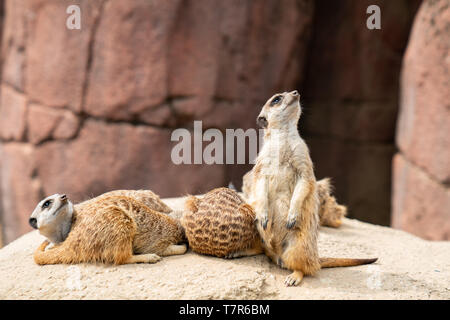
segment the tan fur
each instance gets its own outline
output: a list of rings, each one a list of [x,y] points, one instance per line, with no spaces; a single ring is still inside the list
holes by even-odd
[[[239,195],[233,190],[226,188],[218,188],[209,192],[201,199],[191,196],[186,200],[185,207],[185,211],[181,219],[181,223],[184,228],[190,246],[194,252],[222,257],[231,258],[262,253],[261,240],[259,236],[254,222],[255,218],[255,214],[252,207],[245,203]]]
[[[185,253],[186,245],[175,245],[183,240],[183,231],[181,225],[175,220],[166,214],[155,211],[135,198],[119,195],[123,194],[138,195],[142,200],[153,198],[148,203],[154,206],[154,197],[145,197],[141,191],[136,193],[122,190],[109,193],[73,206],[73,211],[71,229],[64,241],[55,244],[52,248],[45,250],[50,241],[45,241],[35,252],[34,257],[36,264],[70,264],[88,262],[98,262],[116,264],[136,263],[140,262],[153,263],[160,260],[160,256]],[[58,206],[61,200],[58,194],[49,198]],[[43,209],[38,206],[32,216],[37,217]],[[58,212],[54,214],[62,214],[65,212]],[[158,208],[165,208],[159,204]],[[44,220],[42,228],[46,226]]]
[[[317,186],[319,201],[319,213],[320,225],[325,226],[337,228],[342,224],[342,218],[346,216],[347,212],[346,206],[338,204],[335,197],[331,195],[331,185],[329,177],[321,180],[317,181]]]
[[[248,195],[248,200],[255,210],[258,222],[257,227],[264,242],[265,253],[275,262],[281,266],[294,272],[286,278],[285,284],[298,286],[304,275],[314,275],[321,267],[321,261],[329,267],[339,265],[339,259],[319,260],[317,244],[319,217],[319,188],[315,178],[313,167],[308,148],[298,132],[297,125],[301,112],[298,93],[294,91],[289,93],[276,94],[266,102],[258,118],[258,123],[265,125],[264,145],[257,158],[252,173],[247,175],[247,181],[243,189]],[[323,191],[328,191],[326,183],[322,187],[322,196],[327,194]],[[361,260],[351,259],[360,264]]]
[[[319,202],[319,222],[321,226],[324,226],[338,228],[342,223],[342,218],[346,216],[347,212],[346,206],[338,204],[334,196],[331,195],[332,186],[329,178],[325,178],[317,181],[317,186]],[[252,169],[243,176],[242,191],[246,200],[251,192],[250,190],[253,177],[252,175],[253,171]]]
[[[159,196],[154,193],[150,190],[115,190],[102,194],[97,197],[88,200],[80,203],[77,205],[79,206],[90,203],[90,202],[99,200],[100,199],[109,197],[114,196],[124,196],[132,198],[142,203],[152,209],[159,212],[168,214],[172,212],[172,209],[163,202],[161,200]]]

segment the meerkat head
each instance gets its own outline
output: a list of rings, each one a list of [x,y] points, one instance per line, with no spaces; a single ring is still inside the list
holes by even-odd
[[[275,94],[266,102],[257,118],[257,124],[264,129],[271,128],[284,128],[287,126],[293,124],[296,128],[301,112],[301,108],[299,100],[300,96],[297,90]]]
[[[34,229],[38,229],[40,233],[48,238],[55,243],[63,241],[67,235],[67,234],[70,229],[73,211],[73,204],[70,202],[65,194],[55,194],[40,201],[32,213],[29,222]]]

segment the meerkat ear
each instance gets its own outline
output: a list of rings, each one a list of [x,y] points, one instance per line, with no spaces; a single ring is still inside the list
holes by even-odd
[[[196,212],[198,211],[198,207],[200,199],[194,196],[188,196],[188,197],[185,202],[185,209],[192,212]]]

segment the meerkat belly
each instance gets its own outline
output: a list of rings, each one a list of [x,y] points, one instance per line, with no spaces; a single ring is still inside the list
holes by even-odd
[[[268,205],[268,215],[270,227],[265,230],[263,228],[259,228],[260,235],[264,241],[267,255],[276,263],[284,250],[287,242],[286,241],[289,237],[290,230],[285,227],[289,212],[290,204],[296,181],[293,177],[296,175],[292,168],[287,165],[285,166],[277,166],[276,170],[277,174],[269,177],[267,189]]]
[[[269,180],[268,190],[269,210],[269,217],[274,217],[284,219],[287,217],[293,192],[295,187],[296,179],[292,179],[295,175],[292,168],[288,166],[280,166],[277,170],[277,175],[272,176]]]

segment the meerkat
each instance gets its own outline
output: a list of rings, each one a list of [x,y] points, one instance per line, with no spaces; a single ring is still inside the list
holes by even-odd
[[[194,252],[226,258],[233,258],[258,254],[263,253],[261,242],[255,223],[255,213],[252,207],[243,201],[238,193],[228,188],[218,188],[206,193],[202,199],[192,196],[188,197],[185,204],[185,210],[181,219],[181,223],[183,227],[190,246]]]
[[[347,207],[343,205],[338,204],[335,197],[331,195],[332,186],[329,178],[325,178],[317,181],[318,196],[320,205],[319,206],[319,224],[322,226],[332,227],[337,228],[341,226],[342,222],[342,218],[346,216],[347,212]],[[249,170],[243,177],[242,191],[245,199],[247,199],[251,191],[250,190],[253,177],[253,170]]]
[[[337,228],[341,226],[343,217],[345,217],[347,213],[347,207],[343,205],[338,204],[335,197],[331,195],[332,186],[329,178],[325,178],[317,181],[317,189],[319,201],[319,222],[321,226],[325,226]]]
[[[301,113],[301,109],[298,91],[276,94],[269,99],[263,107],[257,119],[257,123],[264,128],[264,144],[257,158],[251,176],[250,187],[246,188],[249,193],[248,198],[249,204],[254,208],[256,215],[258,232],[263,240],[264,251],[273,261],[282,267],[294,271],[285,279],[285,284],[289,286],[298,285],[305,275],[313,275],[321,268],[327,267],[350,266],[372,263],[378,259],[353,259],[319,258],[317,243],[319,220],[319,199],[318,188],[308,148],[298,132],[297,125]]]
[[[160,260],[160,256],[166,256],[186,253],[187,248],[185,244],[180,244],[184,238],[184,232],[181,226],[177,221],[166,214],[155,211],[136,199],[121,195],[128,192],[118,191],[89,200],[77,205],[73,205],[66,195],[55,194],[44,199],[36,206],[29,220],[30,225],[47,238],[34,253],[34,259],[37,264],[73,264],[87,262],[98,262],[114,264],[147,263],[154,263]]]

